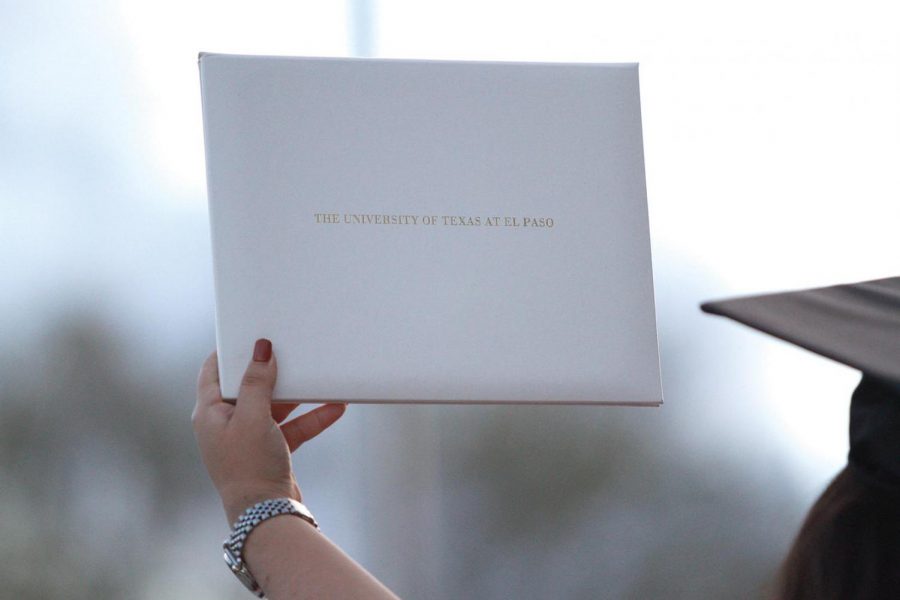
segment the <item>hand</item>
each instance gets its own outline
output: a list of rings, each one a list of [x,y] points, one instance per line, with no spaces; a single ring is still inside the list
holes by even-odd
[[[220,390],[216,352],[212,353],[203,364],[198,379],[197,401],[192,416],[192,423],[204,463],[215,486],[220,494],[229,524],[233,524],[245,509],[261,500],[279,497],[290,497],[299,501],[303,498],[291,468],[290,453],[334,423],[345,412],[346,404],[326,404],[280,425],[299,403],[272,404],[272,396],[277,374],[277,367],[270,340],[261,339],[256,342],[253,358],[243,377],[236,403],[232,405],[223,401]]]

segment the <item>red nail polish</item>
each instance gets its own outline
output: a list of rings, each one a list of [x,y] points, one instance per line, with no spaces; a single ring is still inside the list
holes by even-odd
[[[256,341],[254,349],[253,360],[257,362],[267,362],[270,360],[272,352],[272,345],[270,340],[262,338]]]

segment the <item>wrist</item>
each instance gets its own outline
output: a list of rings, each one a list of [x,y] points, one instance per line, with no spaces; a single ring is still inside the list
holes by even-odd
[[[299,493],[295,493],[293,489],[276,486],[254,486],[224,490],[220,493],[224,510],[229,526],[233,525],[245,510],[261,501],[277,498],[292,498],[300,501]]]
[[[294,515],[301,518],[318,531],[319,527],[314,517],[304,505],[295,499],[283,497],[266,499],[247,508],[236,520],[229,536],[223,543],[224,559],[227,565],[240,581],[258,597],[265,597],[265,593],[259,582],[249,568],[246,552],[250,549],[249,540],[259,537],[253,533],[259,529],[267,529],[274,518],[284,515]]]

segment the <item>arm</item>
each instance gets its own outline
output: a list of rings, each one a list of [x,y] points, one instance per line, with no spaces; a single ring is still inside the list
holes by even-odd
[[[192,415],[192,422],[204,463],[220,496],[230,525],[246,508],[263,499],[285,497],[303,500],[291,468],[290,453],[332,424],[344,413],[345,404],[325,405],[287,422],[283,422],[298,404],[274,405],[271,400],[277,373],[276,362],[268,340],[258,340],[253,358],[245,373],[235,406],[223,401],[219,387],[217,358],[214,352],[204,363],[198,381],[197,402]],[[294,516],[284,515],[270,518],[256,527],[246,541],[244,556],[247,566],[269,598],[275,600],[324,597],[345,598],[397,599],[391,592],[323,535],[303,520]]]
[[[269,598],[274,600],[308,598],[323,598],[396,599],[397,597],[320,532],[298,517],[279,516],[268,520],[259,525],[248,539],[245,555],[248,566]]]

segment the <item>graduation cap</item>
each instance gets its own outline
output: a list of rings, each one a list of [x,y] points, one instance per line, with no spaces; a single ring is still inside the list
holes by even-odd
[[[741,297],[703,303],[700,308],[705,312],[730,318],[743,324],[862,371],[862,378],[852,396],[850,412],[850,441],[849,464],[860,478],[872,485],[900,494],[900,276],[855,283],[802,290]]]

